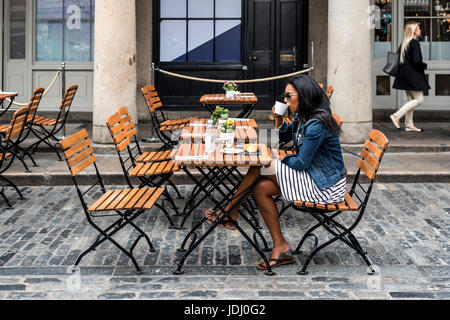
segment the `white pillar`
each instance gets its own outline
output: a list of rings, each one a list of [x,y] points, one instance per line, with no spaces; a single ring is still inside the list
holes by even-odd
[[[328,85],[334,85],[335,91],[331,100],[332,111],[342,117],[343,121],[341,141],[345,143],[360,143],[364,141],[372,127],[373,116],[372,111],[372,104],[371,65],[372,61],[371,38],[371,31],[368,24],[369,15],[367,11],[370,6],[370,0],[329,0],[328,17]]]
[[[97,0],[95,12],[95,46],[94,69],[94,99],[93,122],[93,140],[97,143],[113,143],[106,125],[107,119],[120,107],[125,106],[129,108],[134,120],[137,124],[136,97],[137,79],[136,56],[136,21],[135,0]]]

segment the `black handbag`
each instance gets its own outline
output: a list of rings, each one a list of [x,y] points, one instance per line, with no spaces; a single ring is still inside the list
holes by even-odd
[[[392,52],[388,52],[387,60],[387,64],[386,65],[383,69],[383,71],[389,75],[394,77],[396,76],[398,71],[399,61],[400,56],[398,53]]]

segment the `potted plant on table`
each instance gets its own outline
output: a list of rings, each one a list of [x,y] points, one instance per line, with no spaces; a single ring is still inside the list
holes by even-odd
[[[225,81],[223,88],[226,92],[226,98],[230,99],[234,99],[236,95],[236,93],[238,86],[239,85],[234,82]]]
[[[229,117],[229,110],[225,108],[219,107],[221,106],[216,106],[216,108],[211,117],[212,121],[213,119],[213,124],[215,127],[219,119],[222,120],[227,120]],[[221,125],[221,123],[218,124]]]
[[[220,128],[220,139],[226,146],[227,147],[231,147],[234,143],[234,139],[236,127],[236,124],[234,120],[225,120]]]

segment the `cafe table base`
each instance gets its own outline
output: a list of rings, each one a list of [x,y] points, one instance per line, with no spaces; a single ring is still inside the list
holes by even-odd
[[[227,194],[234,194],[237,190],[239,183],[244,177],[236,167],[216,167],[212,169],[207,168],[208,170],[207,176],[203,177],[196,185],[184,208],[182,216],[184,217],[179,227],[183,229],[187,219],[192,213],[208,196],[208,194],[212,194],[214,191],[218,191],[223,197],[227,197]],[[243,208],[248,212],[257,228],[262,229],[256,216],[255,212],[256,206],[251,202],[253,195],[242,204]],[[229,188],[225,182],[235,186],[234,188]],[[206,194],[200,187],[200,185],[205,186]],[[203,193],[203,197],[199,200],[196,199]],[[222,190],[222,187],[227,190]]]
[[[267,246],[267,244],[260,230],[243,214],[239,214],[249,225],[255,232],[252,240],[236,221],[230,217],[230,213],[236,208],[241,201],[249,196],[258,182],[259,178],[246,190],[240,194],[234,197],[238,199],[234,205],[228,210],[225,209],[225,204],[229,202],[229,197],[226,197],[220,201],[214,198],[211,193],[208,192],[205,185],[200,184],[198,179],[190,172],[189,168],[196,168],[200,173],[208,182],[211,185],[215,185],[214,181],[211,181],[210,174],[200,167],[187,167],[183,166],[182,168],[193,181],[207,196],[211,200],[215,203],[214,211],[218,211],[223,213],[213,222],[205,233],[197,240],[197,235],[196,230],[198,229],[206,222],[207,218],[205,217],[196,225],[192,229],[185,238],[179,251],[185,253],[179,262],[177,268],[174,272],[175,275],[180,275],[185,273],[182,269],[185,261],[189,256],[208,236],[217,226],[225,221],[230,221],[243,236],[258,253],[268,267],[268,270],[264,273],[269,276],[275,275],[271,268],[268,260],[263,251],[271,251]],[[259,236],[265,245],[265,250],[260,247],[257,239],[257,235]],[[192,238],[189,246],[187,250],[185,248],[187,241]],[[210,172],[214,170],[214,166],[210,168],[206,167]]]

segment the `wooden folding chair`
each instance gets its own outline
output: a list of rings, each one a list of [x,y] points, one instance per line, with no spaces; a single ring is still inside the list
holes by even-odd
[[[33,122],[28,124],[32,133],[39,139],[39,140],[26,149],[33,154],[41,143],[44,143],[52,149],[58,157],[59,161],[63,161],[54,144],[55,143],[59,143],[60,139],[56,136],[64,127],[69,114],[70,108],[78,88],[78,85],[72,85],[67,89],[65,94],[59,107],[59,112],[57,118],[49,118],[37,115],[35,117]],[[51,139],[55,142],[52,145]]]
[[[37,88],[34,92],[27,107],[20,109],[21,111],[20,115],[22,115],[26,112],[27,116],[24,123],[25,127],[19,131],[22,133],[16,137],[10,133],[18,130],[13,125],[15,114],[13,114],[13,118],[11,121],[10,125],[4,125],[0,126],[0,132],[5,138],[5,142],[12,138],[16,139],[9,145],[14,145],[14,149],[9,149],[9,152],[13,153],[21,162],[25,168],[26,172],[31,172],[28,167],[24,160],[25,156],[27,156],[32,160],[33,166],[37,167],[37,165],[31,154],[25,149],[21,145],[23,141],[27,139],[28,135],[30,134],[30,130],[28,124],[33,122],[39,105],[44,92],[44,88]],[[27,112],[21,109],[27,108]],[[21,119],[19,124],[22,124]]]
[[[31,108],[28,106],[18,110],[13,114],[12,119],[7,131],[5,133],[5,138],[0,137],[0,180],[4,181],[6,184],[2,186],[0,194],[10,208],[12,208],[11,204],[6,196],[5,191],[5,187],[12,187],[17,192],[21,199],[24,199],[23,195],[15,184],[10,180],[2,175],[12,165],[15,158],[19,158],[16,152],[18,144],[22,141],[21,138],[24,133],[26,125],[26,121],[30,112]]]
[[[86,254],[94,250],[107,239],[112,243],[127,256],[128,256],[134,265],[138,274],[143,274],[133,255],[133,251],[141,239],[145,238],[150,248],[150,252],[154,252],[155,250],[149,238],[133,221],[147,210],[151,210],[158,200],[164,191],[164,188],[137,188],[110,190],[106,191],[103,181],[96,164],[96,158],[86,128],[61,141],[60,146],[64,153],[66,161],[88,222],[94,229],[98,231],[99,235],[92,245],[78,257],[74,265],[78,265]],[[111,237],[128,225],[135,229],[139,234],[129,250],[127,250]],[[79,174],[92,165],[95,169],[96,175],[96,182],[91,186],[85,190],[81,190],[77,181]],[[88,206],[86,198],[96,187],[100,189],[103,194],[101,197],[94,201],[92,205]],[[105,228],[93,220],[106,217],[117,217],[116,221]]]
[[[374,271],[370,262],[360,244],[352,232],[357,226],[361,220],[365,211],[380,164],[389,142],[385,135],[381,132],[377,130],[372,130],[358,159],[358,168],[351,190],[346,194],[344,202],[336,204],[324,204],[295,201],[293,209],[309,213],[319,222],[308,230],[303,237],[294,252],[296,254],[300,253],[302,246],[307,238],[313,237],[315,241],[313,248],[302,268],[297,274],[306,275],[308,266],[315,255],[324,248],[339,240],[353,249],[362,257],[369,268],[369,274],[373,274]],[[334,220],[344,212],[358,212],[352,224],[348,227]],[[319,242],[317,237],[313,232],[321,226],[333,236],[330,239],[319,246]],[[363,172],[366,175],[370,182],[367,189],[362,186],[359,181]]]
[[[192,121],[198,119],[198,117],[193,117],[176,120],[168,120],[165,115],[163,111],[163,106],[160,98],[154,86],[148,85],[140,89],[142,93],[148,109],[150,113],[152,124],[155,130],[158,137],[165,145],[160,150],[167,150],[178,144],[179,135],[174,132],[181,130],[186,126]]]
[[[132,187],[131,178],[138,178],[141,182],[140,187],[147,185],[154,187],[159,187],[168,182],[175,190],[180,198],[182,198],[176,186],[170,179],[174,173],[180,170],[178,166],[174,165],[172,160],[153,161],[151,162],[138,162],[137,159],[142,159],[143,155],[140,149],[137,136],[137,130],[127,107],[122,107],[113,115],[107,121],[107,125],[116,148],[124,175],[129,186]],[[163,193],[165,200],[169,201],[178,215],[178,210],[169,192],[165,188]],[[168,219],[171,228],[176,228],[170,216],[162,205],[161,209]],[[169,151],[171,159],[172,155],[172,150],[163,151],[163,155]],[[134,148],[132,145],[132,140],[134,143]]]

